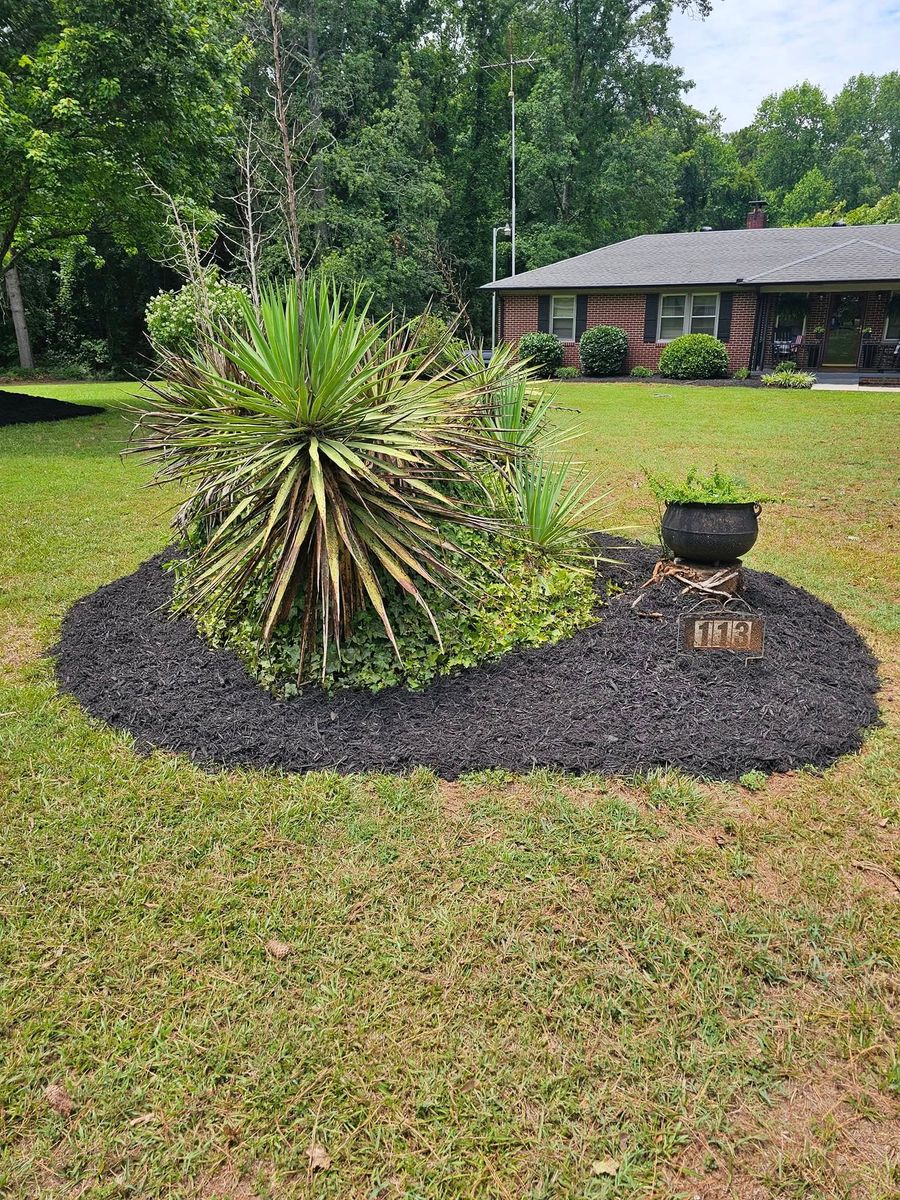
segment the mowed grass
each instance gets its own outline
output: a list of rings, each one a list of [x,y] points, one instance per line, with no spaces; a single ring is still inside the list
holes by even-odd
[[[828,770],[725,786],[664,771],[631,780],[489,773],[446,784],[421,771],[407,777],[206,773],[171,755],[144,755],[57,693],[45,651],[73,599],[124,573],[165,544],[173,495],[145,487],[147,468],[119,456],[128,428],[112,414],[67,423],[0,429],[0,1193],[14,1197],[329,1197],[342,1200],[760,1197],[888,1199],[900,1189],[897,1031],[898,771],[889,686],[884,695],[887,726],[868,738],[864,752]],[[582,426],[576,450],[613,492],[614,521],[649,520],[639,469],[722,464],[786,499],[768,510],[753,564],[778,571],[832,601],[865,632],[894,676],[892,528],[897,399],[877,394],[772,395],[746,390],[573,385],[559,389],[564,421]],[[35,391],[95,404],[123,394],[123,385],[34,387]]]

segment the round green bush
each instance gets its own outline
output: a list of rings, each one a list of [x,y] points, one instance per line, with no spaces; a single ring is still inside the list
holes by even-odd
[[[148,336],[156,349],[185,356],[197,346],[198,330],[198,299],[195,285],[188,284],[176,291],[161,291],[148,302],[145,313]],[[221,278],[215,267],[208,273],[206,287],[210,316],[214,324],[235,324],[241,322],[241,299],[246,293],[243,289]]]
[[[684,379],[708,379],[726,377],[729,367],[727,348],[723,342],[708,334],[695,333],[684,335],[674,340],[665,347],[660,358],[659,369],[662,376]]]
[[[526,334],[519,338],[518,349],[521,358],[530,360],[532,366],[539,375],[545,378],[552,378],[557,370],[563,363],[564,352],[561,340],[553,333],[542,332]]]
[[[599,325],[586,330],[582,336],[579,345],[579,351],[582,370],[586,375],[597,376],[619,375],[623,373],[627,351],[627,335],[621,328],[608,325]]]
[[[553,643],[596,621],[596,599],[591,572],[574,569],[547,556],[532,552],[519,541],[465,529],[452,531],[461,552],[450,553],[451,564],[476,590],[461,592],[457,600],[438,587],[422,585],[422,592],[442,632],[439,643],[424,608],[398,586],[386,586],[386,604],[402,662],[392,648],[379,617],[370,606],[357,614],[351,635],[342,644],[340,658],[330,646],[323,680],[322,659],[318,651],[306,661],[299,684],[298,673],[302,601],[296,601],[287,620],[277,626],[267,644],[260,641],[258,613],[270,582],[266,579],[253,580],[244,589],[241,621],[227,620],[213,612],[199,618],[198,629],[215,646],[234,649],[260,684],[281,696],[293,695],[304,682],[377,691],[389,686],[422,687],[438,676],[500,657],[514,647],[535,647]],[[172,561],[177,581],[190,564],[190,555]]]

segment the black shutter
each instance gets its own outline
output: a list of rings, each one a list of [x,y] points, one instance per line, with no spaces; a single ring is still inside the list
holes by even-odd
[[[587,315],[588,297],[585,295],[581,295],[576,298],[575,340],[579,341],[587,326]]]
[[[733,293],[729,292],[724,292],[720,294],[719,303],[719,310],[717,330],[717,338],[723,342],[729,342],[731,333],[731,324]]]
[[[538,297],[538,332],[550,332],[550,296],[544,295]]]
[[[644,343],[655,343],[657,340],[657,323],[659,304],[659,295],[655,293],[650,293],[646,294],[645,307]]]

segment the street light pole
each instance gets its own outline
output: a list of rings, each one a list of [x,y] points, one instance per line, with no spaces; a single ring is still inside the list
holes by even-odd
[[[506,237],[511,235],[511,226],[508,222],[493,228],[492,233],[492,282],[496,282],[497,276],[497,234],[502,231]],[[497,301],[496,290],[492,290],[492,320],[491,349],[492,355],[496,346],[497,322]]]

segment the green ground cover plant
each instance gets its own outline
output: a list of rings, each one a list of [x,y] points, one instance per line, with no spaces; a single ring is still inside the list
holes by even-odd
[[[767,387],[794,390],[807,390],[811,389],[816,380],[816,374],[800,370],[793,362],[787,361],[779,364],[772,372],[761,375],[761,381]]]
[[[577,385],[559,388],[554,416],[592,472],[613,490],[613,521],[650,523],[642,468],[679,477],[696,461],[712,462],[778,496],[747,565],[779,573],[830,601],[861,629],[883,662],[885,721],[859,754],[828,769],[728,786],[663,770],[627,779],[485,772],[448,785],[421,771],[402,777],[201,770],[171,753],[143,753],[57,692],[48,651],[69,604],[164,548],[181,489],[150,486],[147,465],[122,453],[129,426],[116,412],[68,423],[0,428],[0,917],[0,1190],[15,1200],[54,1197],[267,1200],[471,1200],[672,1200],[677,1196],[892,1200],[897,1188],[897,759],[896,715],[898,566],[892,548],[894,396],[863,392],[786,393],[777,406],[759,390],[660,385]],[[129,386],[78,384],[21,389],[92,404],[119,402]]]

